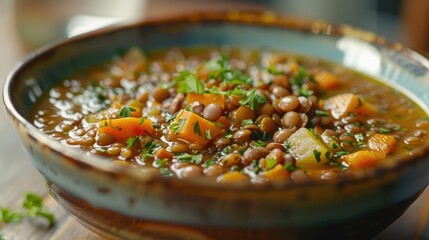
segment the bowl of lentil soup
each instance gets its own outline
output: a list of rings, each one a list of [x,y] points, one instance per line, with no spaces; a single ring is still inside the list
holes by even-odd
[[[16,68],[4,86],[4,102],[25,147],[32,154],[35,167],[46,177],[51,193],[64,208],[86,226],[106,236],[133,239],[143,237],[161,238],[222,239],[252,238],[259,239],[340,238],[357,238],[374,236],[401,215],[428,184],[428,117],[429,63],[426,58],[398,44],[391,43],[373,34],[346,26],[335,26],[322,21],[305,21],[268,13],[225,12],[200,14],[152,20],[86,34],[36,52]]]

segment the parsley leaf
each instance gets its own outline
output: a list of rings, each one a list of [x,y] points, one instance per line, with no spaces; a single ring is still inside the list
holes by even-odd
[[[321,162],[321,152],[320,152],[316,149],[314,149],[313,152],[314,155],[316,160],[318,163]]]
[[[197,135],[202,136],[201,130],[200,127],[198,119],[194,124],[193,130],[195,134],[199,134]]]
[[[26,215],[30,217],[36,217],[38,216],[44,218],[48,221],[50,226],[54,225],[55,223],[55,219],[52,213],[47,212],[44,208],[43,203],[43,199],[39,196],[31,193],[27,193],[25,197],[24,201],[22,205],[27,211]]]
[[[206,130],[205,132],[205,136],[207,140],[211,140],[211,134],[210,130]]]
[[[321,110],[315,110],[316,115],[321,116],[329,116],[329,112]]]
[[[127,106],[123,106],[119,112],[119,116],[122,117],[131,117],[131,112],[135,112],[136,110],[134,108]]]
[[[277,160],[273,158],[267,158],[265,162],[265,166],[266,170],[268,170],[272,168],[277,164]]]
[[[253,141],[254,146],[257,147],[264,147],[268,144],[266,142],[259,140],[255,140],[257,141]]]
[[[210,160],[206,160],[203,165],[204,168],[206,168],[210,166],[215,164],[215,160],[213,159],[208,159]]]
[[[244,126],[249,125],[254,123],[252,119],[245,119],[243,120],[242,121],[241,126]]]
[[[176,82],[178,82],[178,87],[177,91],[181,93],[192,93],[203,94],[204,92],[204,85],[201,81],[197,79],[197,77],[188,71],[183,71],[181,72],[180,72],[178,77],[175,78]]]
[[[203,160],[203,156],[204,155],[200,154],[193,155],[185,153],[183,154],[177,155],[176,158],[177,159],[184,162],[189,162],[194,163],[198,165],[201,164],[202,158]]]
[[[153,157],[153,153],[156,148],[160,146],[160,145],[154,142],[148,141],[150,142],[145,143],[144,148],[145,148],[141,154],[143,160],[146,160]]]
[[[254,89],[253,89],[246,92],[244,98],[239,101],[240,104],[249,106],[252,110],[256,110],[260,104],[267,102],[267,100],[264,95]]]
[[[185,122],[185,119],[183,118],[181,118],[177,121],[179,122],[175,122],[170,125],[169,128],[171,130],[175,133],[177,134],[183,126]]]
[[[287,162],[284,166],[284,167],[288,172],[292,172],[298,169],[299,168],[295,166],[291,163],[293,162]]]
[[[165,163],[169,161],[169,159],[167,158],[163,158],[165,159],[156,159],[154,162],[154,167],[159,168],[163,168]]]
[[[128,138],[126,141],[127,144],[126,149],[129,149],[134,146],[136,142],[137,142],[139,138],[138,137],[134,137],[132,138]]]
[[[19,213],[7,208],[4,208],[0,209],[0,226],[4,223],[12,223],[21,221],[24,216],[23,215]]]

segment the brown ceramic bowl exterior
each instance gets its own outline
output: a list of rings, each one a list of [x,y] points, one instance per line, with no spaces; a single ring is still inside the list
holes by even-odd
[[[428,145],[415,150],[413,157],[394,166],[378,168],[352,179],[339,179],[333,182],[311,182],[280,187],[234,186],[217,185],[203,180],[193,181],[162,177],[140,169],[114,165],[100,157],[90,156],[62,145],[46,136],[28,121],[33,106],[42,95],[66,76],[80,69],[106,61],[119,49],[125,49],[137,45],[146,50],[161,49],[176,46],[182,47],[226,45],[276,49],[325,59],[348,66],[381,79],[396,86],[413,98],[426,110],[429,100],[425,94],[429,91],[429,61],[422,56],[398,44],[393,44],[378,36],[346,26],[334,26],[322,21],[303,21],[268,13],[230,12],[197,14],[160,19],[89,33],[33,53],[11,73],[4,87],[4,101],[9,114],[18,131],[22,143],[32,156],[35,167],[45,176],[52,194],[63,207],[85,225],[100,233],[120,239],[253,239],[358,238],[374,236],[401,215],[429,183]],[[350,54],[368,54],[377,57],[379,65],[371,68],[359,61],[348,61]]]

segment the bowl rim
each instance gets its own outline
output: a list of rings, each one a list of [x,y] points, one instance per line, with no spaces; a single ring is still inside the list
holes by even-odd
[[[22,125],[30,138],[48,147],[52,151],[65,157],[59,161],[65,160],[77,166],[120,178],[125,177],[130,178],[140,184],[174,186],[178,188],[192,188],[196,190],[209,186],[214,190],[221,190],[244,191],[248,190],[263,191],[274,191],[324,185],[342,185],[370,181],[375,178],[385,176],[392,173],[396,173],[409,166],[427,160],[424,156],[429,154],[429,143],[419,147],[416,155],[399,157],[400,161],[392,166],[378,166],[361,175],[350,177],[340,177],[332,181],[320,180],[312,180],[302,183],[292,183],[280,186],[273,185],[261,186],[253,184],[243,185],[233,185],[220,184],[213,181],[200,181],[161,176],[149,173],[145,174],[134,168],[111,163],[101,156],[90,156],[63,145],[59,141],[51,139],[32,124],[16,109],[11,97],[12,93],[11,88],[14,82],[19,81],[20,73],[31,67],[36,62],[62,46],[82,41],[105,34],[152,26],[159,26],[171,24],[185,24],[219,22],[228,24],[255,25],[300,31],[317,35],[350,36],[364,41],[368,43],[379,45],[396,52],[406,53],[411,58],[429,69],[429,60],[421,54],[398,43],[391,42],[374,33],[343,24],[334,24],[321,20],[312,20],[264,11],[203,11],[190,14],[182,14],[154,17],[137,22],[112,26],[107,27],[57,42],[35,50],[18,63],[8,75],[3,87],[3,103],[11,121],[16,123],[16,127]]]

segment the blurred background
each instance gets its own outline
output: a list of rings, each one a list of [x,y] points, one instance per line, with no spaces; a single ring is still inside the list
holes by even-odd
[[[391,41],[399,42],[423,53],[429,52],[429,0],[268,0],[110,0],[0,0],[0,85],[2,87],[7,75],[19,61],[30,52],[42,46],[108,25],[137,21],[159,16],[206,10],[234,10],[239,9],[272,11],[305,18],[322,19],[335,23],[345,23],[372,31],[384,36]],[[58,205],[48,196],[43,186],[44,181],[32,166],[26,155],[20,147],[14,131],[1,104],[0,119],[0,206],[16,206],[24,192],[29,190],[46,196],[48,208],[54,211],[60,223],[53,229],[45,231],[35,230],[33,225],[25,223],[6,227],[5,234],[6,239],[82,239],[86,236],[91,236],[84,239],[97,239],[64,213]],[[379,239],[406,239],[413,235],[413,228],[417,223],[418,211],[424,203],[418,200],[398,221],[383,233]],[[21,178],[24,175],[34,180],[30,182]],[[425,195],[429,194],[427,189]]]

